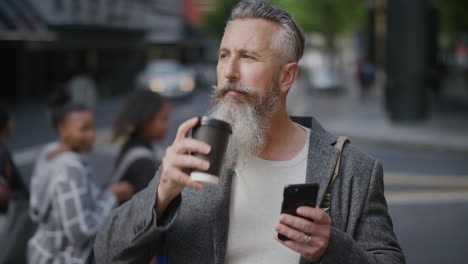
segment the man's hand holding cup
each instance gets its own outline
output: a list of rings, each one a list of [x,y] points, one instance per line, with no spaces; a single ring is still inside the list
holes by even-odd
[[[157,196],[156,211],[158,215],[162,215],[168,205],[174,198],[178,196],[184,187],[188,187],[196,189],[202,189],[203,185],[192,180],[189,175],[189,171],[192,169],[197,169],[203,171],[207,171],[210,165],[209,162],[200,158],[189,154],[191,152],[195,152],[203,154],[209,154],[211,150],[211,146],[199,140],[187,137],[188,133],[192,128],[196,127],[199,121],[197,116],[186,121],[179,126],[175,139],[172,145],[167,148],[165,155],[162,161],[162,168],[160,180],[157,191]]]
[[[226,122],[207,117],[200,118],[193,118],[186,121],[180,125],[175,139],[172,145],[167,148],[165,156],[162,162],[162,171],[157,193],[157,199],[156,210],[159,216],[164,212],[167,206],[174,198],[178,196],[184,187],[188,187],[196,189],[202,189],[204,184],[218,184],[223,159],[227,148],[230,134],[232,133],[231,126]],[[188,133],[193,128],[193,138],[187,137]]]

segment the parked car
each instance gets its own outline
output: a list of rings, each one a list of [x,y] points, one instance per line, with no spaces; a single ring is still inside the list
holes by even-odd
[[[342,81],[339,73],[337,69],[330,65],[323,65],[323,66],[312,69],[309,74],[309,80],[313,88],[320,90],[340,90],[342,87]]]
[[[213,85],[216,85],[216,65],[215,63],[205,62],[194,62],[189,64],[189,66],[196,74],[196,79],[197,87],[199,86],[203,88],[211,89]]]
[[[330,91],[341,91],[343,88],[343,80],[340,72],[338,69],[337,65],[333,63],[332,56],[317,50],[310,50],[305,52],[303,59],[300,62],[300,66],[306,70],[308,76],[308,80],[313,90]]]
[[[162,95],[169,98],[173,98],[182,97],[192,93],[196,85],[196,80],[194,71],[178,62],[174,60],[156,60],[148,63],[144,70],[137,75],[136,84],[137,89],[149,89]]]

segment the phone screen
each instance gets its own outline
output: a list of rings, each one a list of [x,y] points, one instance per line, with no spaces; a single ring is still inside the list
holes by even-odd
[[[292,214],[290,215],[298,216],[296,212],[297,208],[301,206],[306,206],[315,207],[318,193],[319,185],[315,183],[308,184],[299,184],[289,185],[284,188],[283,201],[281,209],[281,213]],[[289,238],[281,234],[278,234],[278,238],[281,240],[289,240]]]

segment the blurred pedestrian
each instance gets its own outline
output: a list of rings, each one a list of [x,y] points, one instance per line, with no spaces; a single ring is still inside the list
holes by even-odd
[[[429,66],[429,87],[431,88],[435,101],[439,101],[441,99],[442,91],[442,85],[445,78],[446,73],[446,69],[445,65],[441,62],[440,61],[436,61],[436,62]]]
[[[360,59],[357,65],[357,67],[356,76],[360,86],[360,96],[361,100],[365,100],[369,95],[370,91],[375,79],[375,66],[371,63],[365,60],[361,59]]]
[[[160,165],[161,159],[151,143],[162,140],[166,135],[169,125],[170,105],[169,101],[157,93],[147,90],[139,90],[132,93],[129,98],[125,101],[114,120],[113,129],[113,140],[122,144],[121,148],[114,167],[111,183],[126,181],[132,185],[136,193],[145,188],[153,177],[157,169]],[[151,263],[154,264],[162,264],[166,262],[164,256],[159,256],[157,260],[154,258]]]
[[[45,152],[40,156],[36,165],[35,173],[32,178],[30,204],[30,217],[38,223],[38,229],[28,244],[28,263],[72,263],[76,264],[93,262],[92,251],[92,246],[95,235],[113,208],[121,201],[127,200],[133,193],[133,188],[127,183],[114,184],[106,191],[101,190],[93,181],[89,166],[83,154],[92,150],[95,135],[94,118],[92,113],[85,105],[73,103],[66,103],[61,106],[56,105],[51,117],[53,126],[59,137],[58,143],[48,145]]]
[[[8,208],[10,197],[10,189],[14,187],[11,185],[19,185],[20,189],[24,189],[24,185],[20,179],[19,174],[12,160],[8,149],[6,145],[8,139],[11,135],[13,130],[13,121],[10,116],[8,112],[4,109],[0,107],[0,178],[0,212],[5,213]]]
[[[152,144],[153,142],[162,140],[166,135],[169,125],[170,105],[169,101],[157,93],[147,90],[138,90],[133,93],[124,103],[114,120],[113,129],[113,140],[123,144],[121,148],[114,167],[113,177],[111,183],[123,181],[127,181],[134,187],[135,193],[145,188],[153,177],[161,162],[161,158],[157,156]]]
[[[29,193],[27,186],[20,174],[16,166],[6,145],[8,138],[12,135],[14,126],[13,121],[10,115],[4,108],[0,107],[0,214],[6,214],[6,221],[3,227],[3,231],[0,237],[3,241],[8,241],[8,243],[3,243],[0,252],[0,263],[4,264],[9,263],[26,263],[25,254],[27,242],[34,231],[34,226],[28,215]]]

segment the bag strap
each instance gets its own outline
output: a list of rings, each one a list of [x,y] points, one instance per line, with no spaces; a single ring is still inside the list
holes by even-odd
[[[334,172],[327,186],[326,192],[322,201],[321,207],[325,212],[329,212],[331,200],[331,194],[330,196],[332,186],[337,177],[339,173],[341,158],[342,151],[344,146],[347,142],[350,142],[349,138],[344,136],[340,136],[337,140],[336,144],[333,146],[339,150],[337,162],[335,167]]]
[[[130,150],[130,151],[126,153],[124,157],[120,162],[113,174],[111,179],[109,183],[109,185],[119,182],[128,168],[129,168],[132,163],[137,160],[143,158],[147,158],[153,160],[155,159],[154,154],[153,152],[152,152],[148,149],[144,147],[135,147]]]

